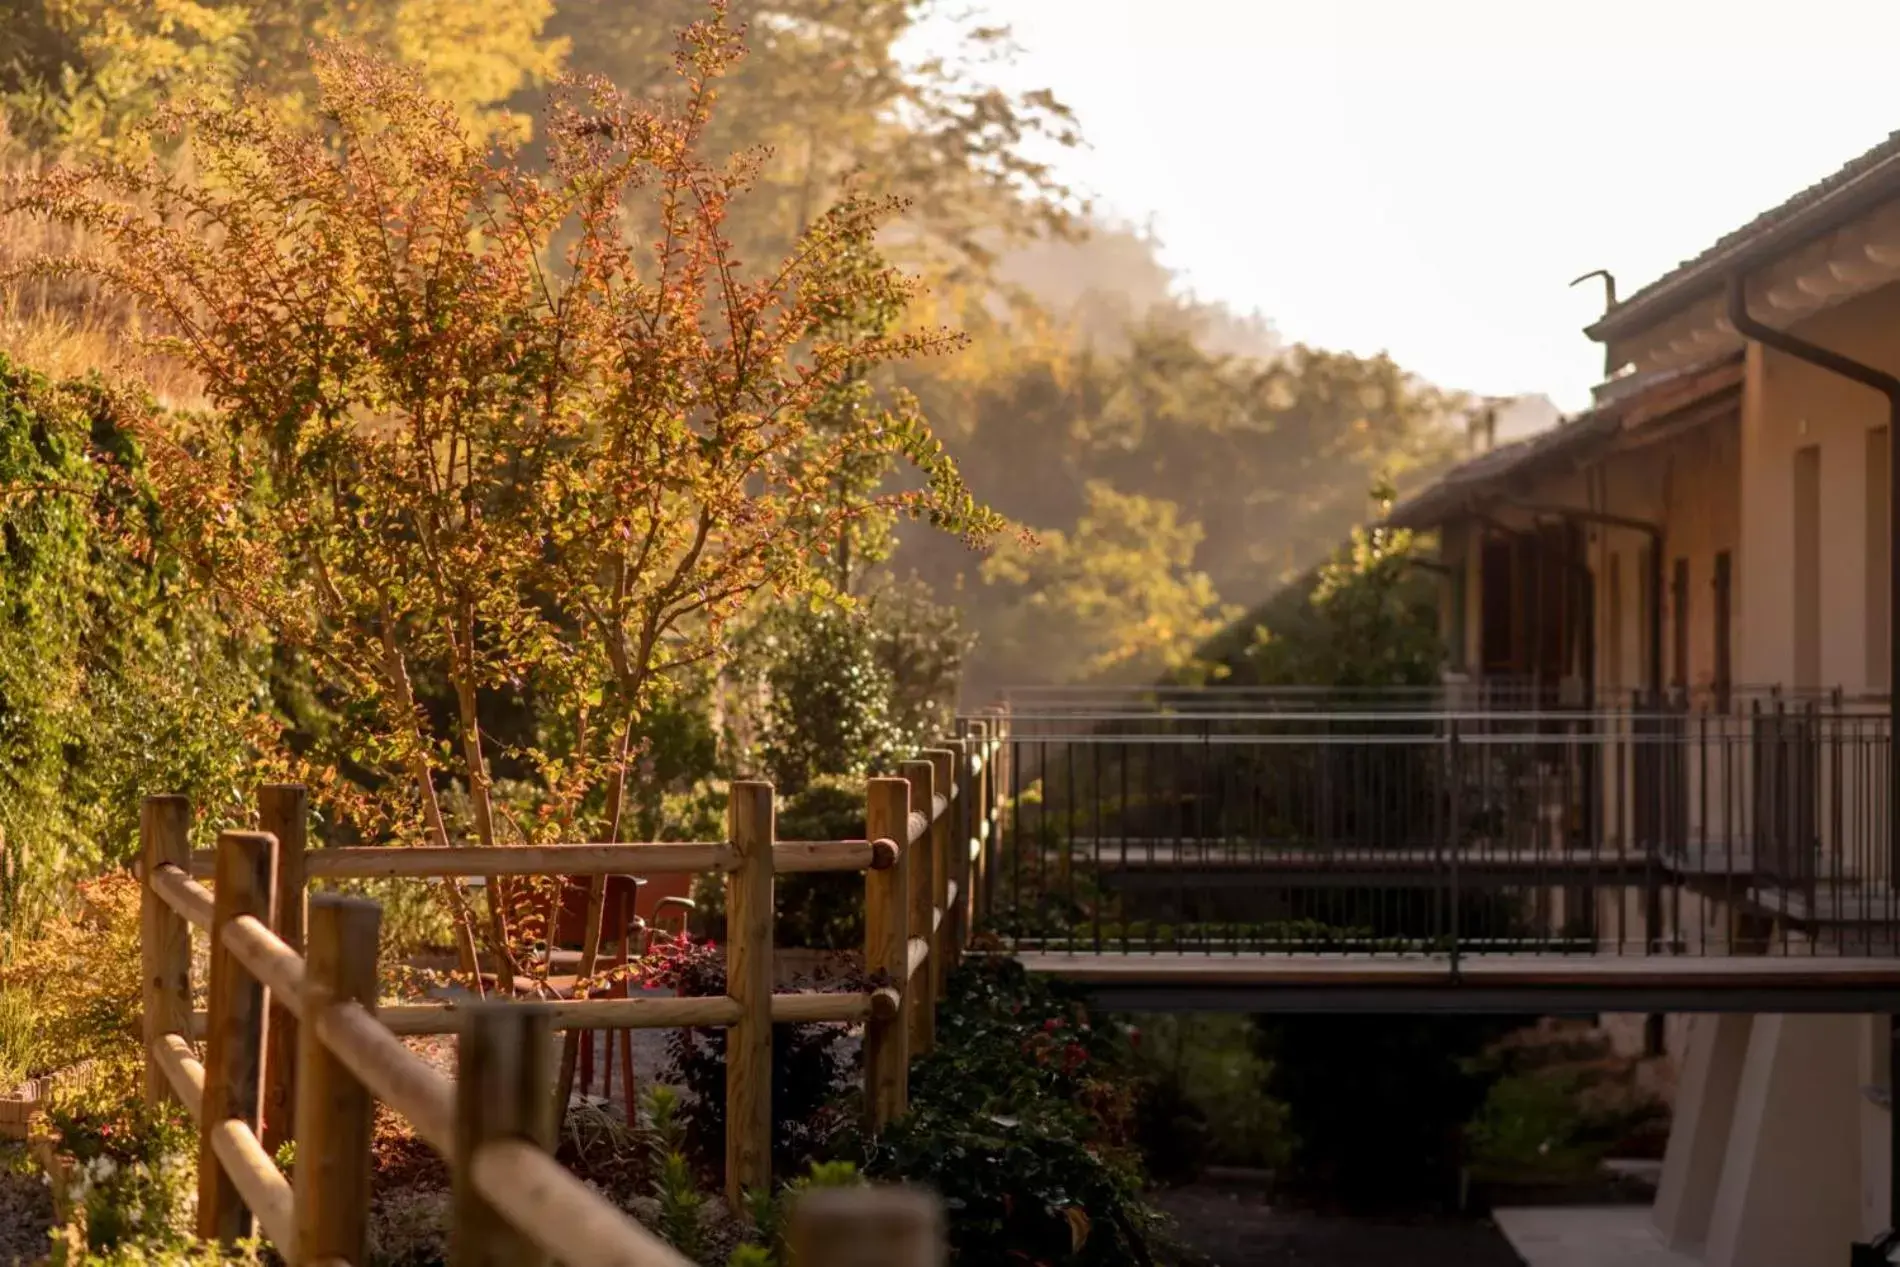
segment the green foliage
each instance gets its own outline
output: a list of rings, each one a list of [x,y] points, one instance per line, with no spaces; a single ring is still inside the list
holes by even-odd
[[[30,1032],[9,1038],[8,1046],[25,1051],[30,1077],[90,1061],[99,1066],[99,1078],[108,1085],[143,1067],[141,1028],[143,982],[140,951],[140,884],[127,874],[115,873],[79,884],[62,908],[43,921],[36,936],[17,943],[13,959],[0,974],[0,986],[11,996],[30,1001],[17,1019]]]
[[[1294,611],[1280,630],[1256,625],[1232,680],[1254,683],[1322,685],[1353,688],[1435,684],[1445,651],[1439,632],[1435,584],[1420,567],[1420,542],[1410,531],[1375,527],[1354,530],[1350,543],[1319,569],[1303,609]]]
[[[781,946],[850,951],[864,947],[865,881],[856,873],[817,873],[790,874],[777,880],[775,895],[777,944]],[[863,839],[865,832],[865,785],[862,779],[824,778],[787,801],[777,820],[781,840],[830,840]]]
[[[155,789],[185,793],[217,815],[238,802],[261,698],[261,676],[203,598],[189,590],[176,567],[148,557],[140,541],[157,512],[145,480],[142,456],[122,425],[129,405],[93,384],[52,383],[0,357],[0,927],[11,933],[30,930],[69,882],[127,859],[135,845],[139,797]]]
[[[846,607],[823,605],[781,609],[767,616],[750,635],[750,650],[738,676],[756,676],[764,702],[756,727],[758,758],[781,793],[797,794],[823,776],[857,776],[889,770],[950,731],[967,642],[956,610],[933,602],[920,584],[884,583]]]
[[[12,131],[38,145],[86,153],[137,154],[145,145],[144,127],[162,104],[188,94],[229,99],[243,82],[288,102],[308,102],[315,96],[310,42],[345,40],[381,50],[415,68],[435,91],[475,125],[500,131],[520,131],[526,119],[500,107],[514,93],[555,74],[566,48],[543,33],[555,0],[489,0],[473,5],[456,0],[175,0],[11,0],[4,10],[19,32],[21,54],[0,70],[0,102]]]
[[[1644,1144],[1653,1150],[1666,1136],[1669,1110],[1636,1081],[1637,1062],[1613,1057],[1602,1035],[1563,1027],[1561,1023],[1547,1022],[1509,1037],[1470,1062],[1473,1069],[1495,1080],[1466,1132],[1473,1171],[1479,1179],[1506,1182],[1591,1180],[1607,1155],[1643,1155]]]
[[[849,1083],[857,1054],[848,1048],[846,1027],[834,1024],[778,1024],[773,1027],[771,1104],[773,1167],[779,1173],[789,1173],[824,1155],[854,1115],[850,1105],[840,1100],[838,1091]],[[710,1174],[723,1168],[726,1142],[726,1029],[678,1029],[669,1035],[666,1080],[683,1087],[692,1096],[679,1113],[695,1160]],[[720,997],[726,994],[725,954],[709,943],[686,939],[655,947],[639,966],[645,982],[671,988],[682,997]],[[803,983],[802,989],[863,990],[867,983],[856,975]]]
[[[760,146],[762,197],[736,210],[728,229],[745,260],[778,255],[852,179],[910,200],[906,246],[914,256],[965,274],[985,272],[1003,238],[1068,221],[1072,200],[1048,164],[1049,147],[1078,141],[1071,114],[1050,92],[1005,86],[989,69],[1007,64],[1011,51],[1007,29],[925,0],[735,0],[732,17],[747,26],[752,55],[724,86],[729,104],[709,142],[719,155]],[[673,32],[703,15],[702,0],[654,0],[631,6],[560,0],[547,31],[569,45],[568,65],[577,72],[602,75],[638,96],[665,92]],[[942,54],[918,59],[906,47],[926,24]]]
[[[1203,535],[1200,526],[1182,522],[1178,507],[1164,500],[1119,491],[1099,479],[1086,486],[1086,506],[1072,532],[1050,531],[1037,546],[1006,546],[983,564],[983,580],[1004,590],[1007,615],[998,618],[993,638],[1019,680],[1147,679],[1184,667],[1196,646],[1213,636],[1232,615],[1220,602],[1211,579],[1192,563]],[[1038,665],[1038,654],[1056,658]]]
[[[1290,1138],[1286,1126],[1286,1107],[1265,1092],[1269,1069],[1255,1050],[1247,1018],[1221,1014],[1186,1013],[1128,1018],[1135,1025],[1137,1064],[1145,1082],[1136,1120],[1148,1172],[1159,1179],[1194,1177],[1205,1164],[1278,1169],[1286,1163]]]
[[[655,1084],[647,1092],[646,1107],[655,1144],[653,1195],[657,1205],[656,1219],[659,1233],[686,1257],[696,1260],[703,1256],[705,1235],[701,1221],[706,1201],[698,1186],[697,1176],[687,1156],[688,1135],[677,1094],[670,1086]]]
[[[938,1019],[938,1047],[912,1067],[911,1112],[867,1147],[865,1171],[872,1179],[914,1182],[938,1191],[945,1202],[952,1248],[959,1261],[978,1263],[1021,1261],[1080,1265],[1149,1263],[1157,1219],[1141,1201],[1142,1173],[1130,1144],[1133,1119],[1132,1068],[1125,1038],[1047,982],[1033,979],[1011,960],[970,960],[954,974]]]
[[[147,1107],[131,1081],[101,1079],[56,1096],[47,1120],[59,1155],[70,1164],[69,1190],[64,1194],[73,1222],[56,1240],[55,1262],[197,1262],[202,1251],[189,1235],[196,1194],[196,1133],[183,1110],[174,1105]]]
[[[772,780],[781,791],[796,795],[820,775],[862,775],[876,766],[888,767],[901,750],[906,737],[894,726],[889,707],[896,681],[879,657],[869,623],[854,614],[827,607],[788,612],[772,623],[767,642],[773,656],[765,676],[769,694],[761,755]]]
[[[1493,1075],[1471,1064],[1471,1058],[1521,1022],[1503,1018],[1408,1016],[1255,1017],[1259,1055],[1271,1067],[1265,1090],[1287,1106],[1286,1123],[1294,1137],[1286,1179],[1290,1185],[1353,1209],[1368,1209],[1450,1201],[1455,1194],[1458,1169],[1468,1159],[1463,1128],[1485,1099]]]
[[[193,337],[163,343],[208,383],[213,419],[141,414],[138,432],[166,521],[163,541],[222,597],[303,657],[339,722],[333,748],[304,756],[352,772],[316,789],[352,830],[381,843],[625,838],[644,722],[661,701],[728,654],[730,629],[757,594],[824,596],[832,587],[817,558],[847,524],[883,513],[911,515],[980,543],[1000,522],[973,499],[921,416],[901,398],[869,404],[839,428],[828,400],[869,368],[952,346],[945,333],[874,335],[837,315],[908,304],[914,282],[886,267],[858,267],[893,206],[850,197],[815,215],[789,256],[741,265],[722,226],[748,190],[748,171],[704,156],[718,80],[743,56],[738,34],[716,4],[680,38],[668,102],[578,87],[552,109],[545,171],[473,131],[418,77],[375,57],[336,48],[315,55],[324,125],[263,96],[169,111],[199,170],[96,164],[28,182],[21,210],[102,236],[95,256],[35,262],[39,275],[82,271],[146,304],[191,316]],[[510,926],[522,883],[487,885],[483,936],[506,973],[535,938]],[[906,467],[910,485],[839,493],[829,477],[857,457]],[[475,967],[473,919],[448,884],[464,971]],[[530,740],[512,744],[530,682],[537,724]],[[630,223],[647,217],[663,229],[653,246],[630,241]],[[225,227],[208,238],[186,224],[206,215]]]
[[[750,1243],[735,1250],[727,1267],[785,1267],[792,1262],[787,1241],[793,1209],[804,1194],[814,1189],[860,1188],[865,1181],[856,1164],[849,1161],[821,1161],[813,1163],[807,1173],[773,1191],[751,1191],[746,1194]]]
[[[1077,678],[1107,650],[1152,647],[1162,670],[1220,657],[1195,655],[1191,616],[1221,618],[1230,604],[1255,605],[1324,559],[1367,513],[1364,490],[1380,476],[1419,481],[1452,457],[1464,398],[1424,385],[1386,357],[1363,358],[1295,346],[1270,357],[1227,354],[1184,306],[1158,310],[1120,339],[1099,338],[1078,347],[1067,329],[1040,330],[1028,322],[993,327],[967,317],[980,333],[970,354],[906,374],[966,474],[1001,512],[1046,537],[1057,558],[1077,556],[1085,519],[1103,517],[1101,484],[1125,502],[1092,534],[1123,560],[1101,617],[1119,621],[1123,631],[1107,645],[1075,644],[1088,633],[1056,619],[1026,619],[1019,606],[1033,593],[1018,579],[1034,569],[1087,589],[1031,555],[988,566],[917,537],[897,557],[928,577],[940,595],[957,594],[980,641],[971,670],[984,685]],[[1145,622],[1151,614],[1167,617],[1184,644],[1157,643]],[[983,567],[1009,573],[1009,584],[978,584]],[[1152,595],[1147,604],[1117,599],[1119,588]],[[1145,543],[1156,532],[1166,549]]]

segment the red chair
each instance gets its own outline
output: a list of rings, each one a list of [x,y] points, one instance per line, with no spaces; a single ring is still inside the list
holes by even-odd
[[[603,915],[601,954],[606,957],[611,980],[588,991],[588,998],[633,998],[631,963],[645,956],[655,937],[671,940],[684,934],[696,904],[681,896],[662,896],[655,905],[652,925],[637,913],[640,893],[646,882],[635,876],[616,875],[608,877]],[[600,1097],[611,1101],[616,1053],[622,1074],[626,1120],[630,1126],[637,1124],[637,1098],[635,1092],[633,1033],[627,1028],[583,1032],[580,1040],[576,1087],[582,1096],[593,1094],[596,1034],[605,1034]],[[677,914],[678,929],[660,928],[663,919]],[[570,927],[575,941],[581,940],[580,919]],[[582,887],[582,914],[586,890]]]

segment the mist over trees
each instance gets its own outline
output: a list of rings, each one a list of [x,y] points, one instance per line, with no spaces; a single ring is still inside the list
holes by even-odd
[[[1197,301],[1167,268],[1152,234],[1092,213],[1051,162],[1081,131],[1055,91],[1007,91],[990,72],[1010,55],[1009,32],[930,0],[733,0],[731,18],[746,26],[747,57],[721,82],[709,153],[754,155],[756,194],[735,202],[724,230],[739,261],[776,260],[843,194],[897,196],[905,210],[878,241],[881,255],[926,283],[899,328],[953,327],[965,337],[961,351],[868,372],[861,387],[881,401],[912,394],[975,493],[1024,530],[987,555],[908,524],[841,573],[842,591],[867,598],[914,577],[957,621],[966,699],[1006,682],[1140,678],[1181,666],[1211,632],[1321,561],[1371,510],[1367,490],[1383,477],[1404,488],[1447,462],[1464,436],[1465,396],[1418,380],[1386,357],[1358,357],[1289,343],[1267,318]],[[254,92],[315,111],[312,41],[361,45],[407,64],[478,133],[520,144],[531,163],[548,131],[549,96],[565,76],[601,76],[635,97],[676,92],[675,33],[707,10],[702,0],[623,4],[557,0],[0,0],[15,54],[0,70],[10,165],[103,155],[170,162],[178,141],[142,128],[160,100]],[[55,372],[130,358],[135,319],[74,310],[75,291],[16,287],[0,310],[0,348]],[[0,267],[21,255],[35,232],[0,221]]]

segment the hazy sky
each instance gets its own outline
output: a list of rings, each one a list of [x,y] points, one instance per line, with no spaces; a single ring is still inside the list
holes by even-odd
[[[1153,218],[1168,257],[1200,295],[1266,314],[1288,338],[1365,353],[1381,349],[1440,384],[1491,393],[1544,391],[1568,409],[1584,404],[1601,368],[1601,351],[1578,332],[1602,307],[1597,282],[1566,290],[1568,280],[1598,266],[1614,270],[1624,295],[1900,127],[1900,0],[1019,0],[983,0],[982,9],[1011,25],[1024,49],[1021,82],[1052,87],[1077,110],[1091,146],[1064,164],[1105,210],[1138,222]]]

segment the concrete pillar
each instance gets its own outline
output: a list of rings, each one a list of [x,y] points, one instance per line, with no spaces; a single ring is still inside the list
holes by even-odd
[[[1654,1223],[1664,1244],[1687,1253],[1699,1249],[1708,1237],[1710,1217],[1723,1170],[1754,1018],[1748,1015],[1710,1014],[1693,1016],[1675,1100],[1672,1124],[1654,1208]]]
[[[1864,1022],[1859,1017],[1768,1015],[1755,1018],[1737,1091],[1726,1156],[1711,1212],[1703,1259],[1707,1267],[1837,1267],[1846,1260],[1861,1223],[1859,1075],[1865,1058],[1861,1050]]]
[[[1860,1237],[1869,1241],[1891,1225],[1889,1176],[1891,1167],[1890,1139],[1891,1114],[1862,1093],[1858,1105],[1860,1152]],[[1862,1031],[1857,1045],[1861,1060],[1857,1086],[1861,1088],[1890,1088],[1889,1051],[1892,1039],[1888,1017],[1879,1015],[1858,1018]]]

